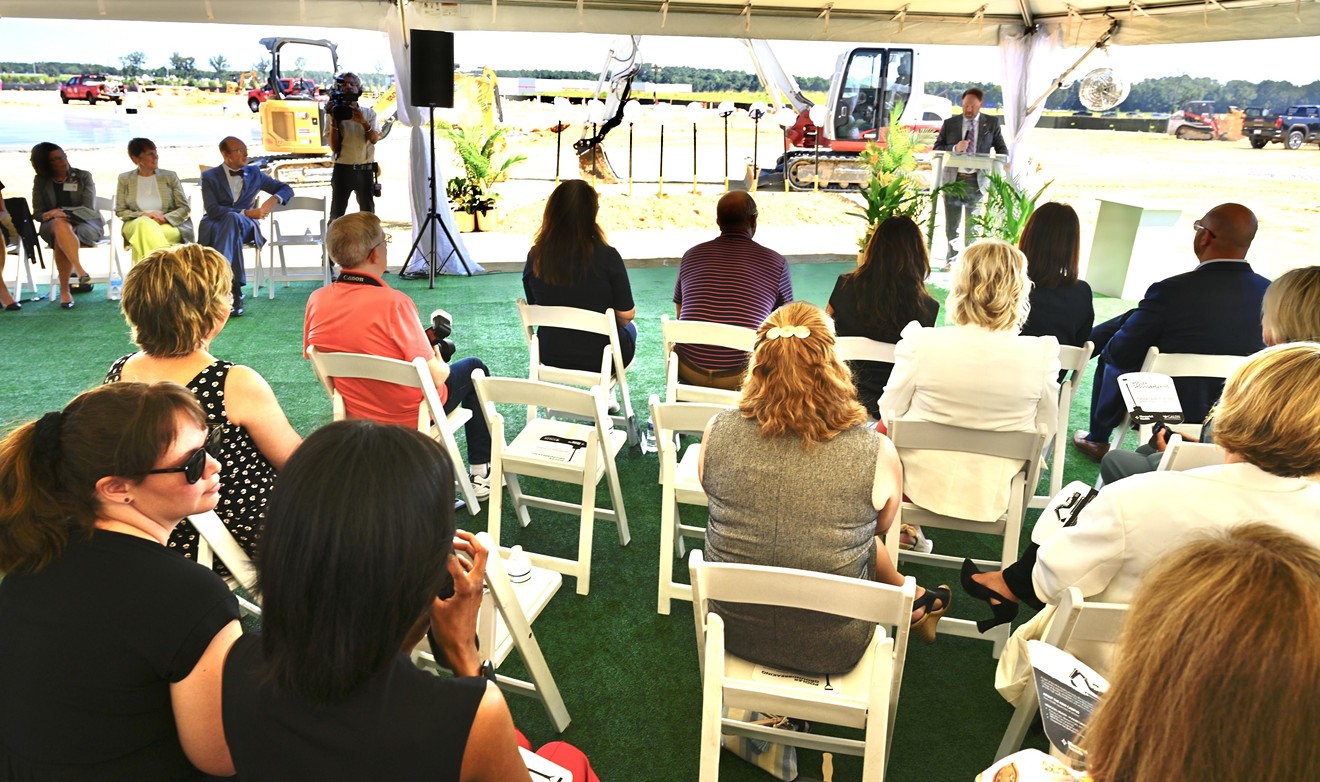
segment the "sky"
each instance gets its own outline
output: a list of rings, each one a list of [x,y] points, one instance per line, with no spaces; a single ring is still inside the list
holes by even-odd
[[[211,57],[223,53],[231,68],[248,69],[265,54],[257,39],[278,35],[329,39],[338,44],[342,70],[388,71],[391,66],[387,41],[381,33],[342,29],[209,24],[147,23],[94,20],[40,20],[0,18],[0,61],[45,60],[58,51],[62,60],[72,59],[75,51],[81,61],[114,64],[129,51],[140,50],[147,54],[147,67],[164,66],[173,52],[193,57],[204,72]],[[1111,64],[1120,67],[1130,81],[1183,74],[1219,80],[1284,80],[1303,85],[1320,79],[1320,58],[1314,57],[1320,38],[1298,38],[1277,40],[1125,47],[1111,47]],[[456,59],[462,69],[522,69],[543,68],[599,72],[615,36],[585,34],[462,32],[456,34]],[[752,71],[744,45],[733,39],[701,39],[654,36],[642,38],[642,60],[651,63]],[[922,65],[926,81],[999,81],[1002,72],[996,47],[921,46]],[[798,76],[829,76],[846,43],[778,41],[773,49],[788,71]],[[1099,53],[1088,60],[1084,70],[1106,64]],[[1076,57],[1072,50],[1060,65],[1060,71]],[[307,62],[308,68],[321,69],[319,63]],[[62,42],[58,49],[50,45],[52,39]]]

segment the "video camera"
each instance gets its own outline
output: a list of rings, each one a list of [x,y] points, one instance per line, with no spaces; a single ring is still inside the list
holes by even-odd
[[[339,122],[350,120],[362,94],[361,82],[353,74],[345,73],[335,77],[334,84],[328,92],[328,98],[327,109],[334,119]]]
[[[426,334],[431,345],[438,349],[442,361],[448,363],[456,351],[456,345],[450,338],[452,331],[452,318],[445,310],[437,309],[431,313],[431,327],[426,329]]]

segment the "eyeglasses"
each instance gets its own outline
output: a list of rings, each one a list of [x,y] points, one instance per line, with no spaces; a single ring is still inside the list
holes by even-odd
[[[1199,220],[1193,223],[1193,227],[1196,232],[1200,232],[1203,231],[1209,234],[1212,238],[1216,238],[1216,234],[1207,227]]]
[[[145,474],[158,474],[183,473],[188,484],[195,484],[201,479],[205,471],[206,459],[207,455],[219,460],[220,448],[224,440],[223,426],[211,428],[205,445],[193,452],[181,466],[177,467],[148,470]]]

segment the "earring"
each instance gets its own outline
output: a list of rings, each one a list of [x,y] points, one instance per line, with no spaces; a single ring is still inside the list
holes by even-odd
[[[131,497],[127,497],[123,499],[125,503],[132,503],[133,501]]]

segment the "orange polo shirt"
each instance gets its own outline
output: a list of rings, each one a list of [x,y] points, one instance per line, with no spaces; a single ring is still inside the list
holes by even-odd
[[[435,355],[421,323],[417,307],[407,295],[390,287],[377,277],[361,270],[352,270],[349,274],[360,274],[366,281],[359,283],[337,281],[312,293],[307,304],[304,322],[304,352],[313,345],[321,352],[342,352],[359,353],[409,361],[419,357],[425,360]],[[336,381],[336,386],[343,398],[348,416],[415,428],[423,396],[420,390],[374,380],[344,378]],[[437,389],[442,403],[447,399],[447,388],[443,384]]]

